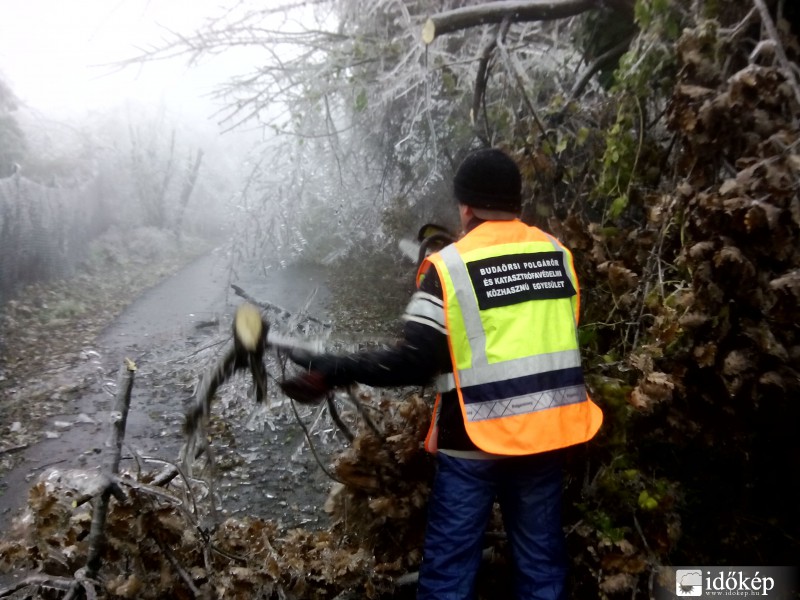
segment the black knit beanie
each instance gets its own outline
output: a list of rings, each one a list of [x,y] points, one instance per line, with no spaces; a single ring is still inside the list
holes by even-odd
[[[503,151],[496,149],[483,149],[470,153],[460,165],[453,180],[454,196],[459,203],[472,207],[518,213],[521,209],[521,175],[516,163]]]

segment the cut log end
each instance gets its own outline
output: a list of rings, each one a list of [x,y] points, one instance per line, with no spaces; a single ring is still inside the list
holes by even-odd
[[[422,40],[424,44],[429,45],[435,39],[436,33],[436,26],[433,20],[428,18],[422,28]]]
[[[263,323],[260,311],[253,304],[245,303],[238,307],[235,317],[235,325],[234,330],[236,338],[241,344],[243,348],[250,352],[254,352],[258,346],[263,334]]]

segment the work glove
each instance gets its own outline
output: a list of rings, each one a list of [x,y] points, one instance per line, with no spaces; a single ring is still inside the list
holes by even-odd
[[[329,354],[317,354],[306,350],[298,349],[293,349],[288,354],[289,359],[305,371],[321,373],[330,384],[330,387],[337,387],[342,383],[339,381],[340,375],[342,358],[338,356]]]
[[[320,356],[307,350],[299,349],[293,349],[288,352],[288,357],[292,362],[306,370],[313,370],[312,363]]]
[[[281,387],[286,395],[301,403],[310,404],[316,404],[322,401],[327,394],[341,383],[338,379],[340,357],[327,354],[317,354],[301,349],[292,349],[288,355],[289,359],[303,369],[304,373],[292,377],[284,382]]]
[[[316,404],[320,403],[331,389],[327,383],[324,375],[317,371],[308,371],[292,377],[279,384],[282,390],[287,396],[298,402],[305,404]]]

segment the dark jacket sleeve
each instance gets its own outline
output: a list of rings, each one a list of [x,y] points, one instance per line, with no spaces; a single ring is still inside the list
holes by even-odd
[[[322,355],[311,360],[310,369],[322,373],[327,383],[333,387],[342,387],[355,382],[377,387],[428,385],[437,374],[451,370],[446,334],[432,323],[428,324],[423,319],[411,320],[407,312],[402,339],[393,347],[344,355]],[[427,294],[441,300],[442,292],[438,277],[434,272],[423,280],[418,293]]]

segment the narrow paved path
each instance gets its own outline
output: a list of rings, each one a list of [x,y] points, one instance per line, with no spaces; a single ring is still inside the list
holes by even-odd
[[[124,358],[132,358],[138,365],[125,440],[139,454],[175,459],[182,440],[182,422],[186,403],[191,396],[202,364],[193,364],[194,357],[209,352],[208,347],[219,343],[229,328],[233,311],[242,301],[229,287],[234,282],[255,298],[273,303],[295,312],[307,307],[309,314],[324,318],[327,296],[323,268],[303,266],[233,279],[227,256],[218,249],[200,258],[135,300],[97,339],[94,348],[86,352],[86,361],[68,372],[54,387],[75,386],[82,390],[79,396],[65,401],[63,414],[52,417],[46,426],[46,438],[26,449],[22,461],[3,481],[0,496],[0,540],[24,505],[30,486],[43,473],[54,467],[60,471],[89,468],[98,464],[109,430],[108,419],[113,403],[114,381]]]

